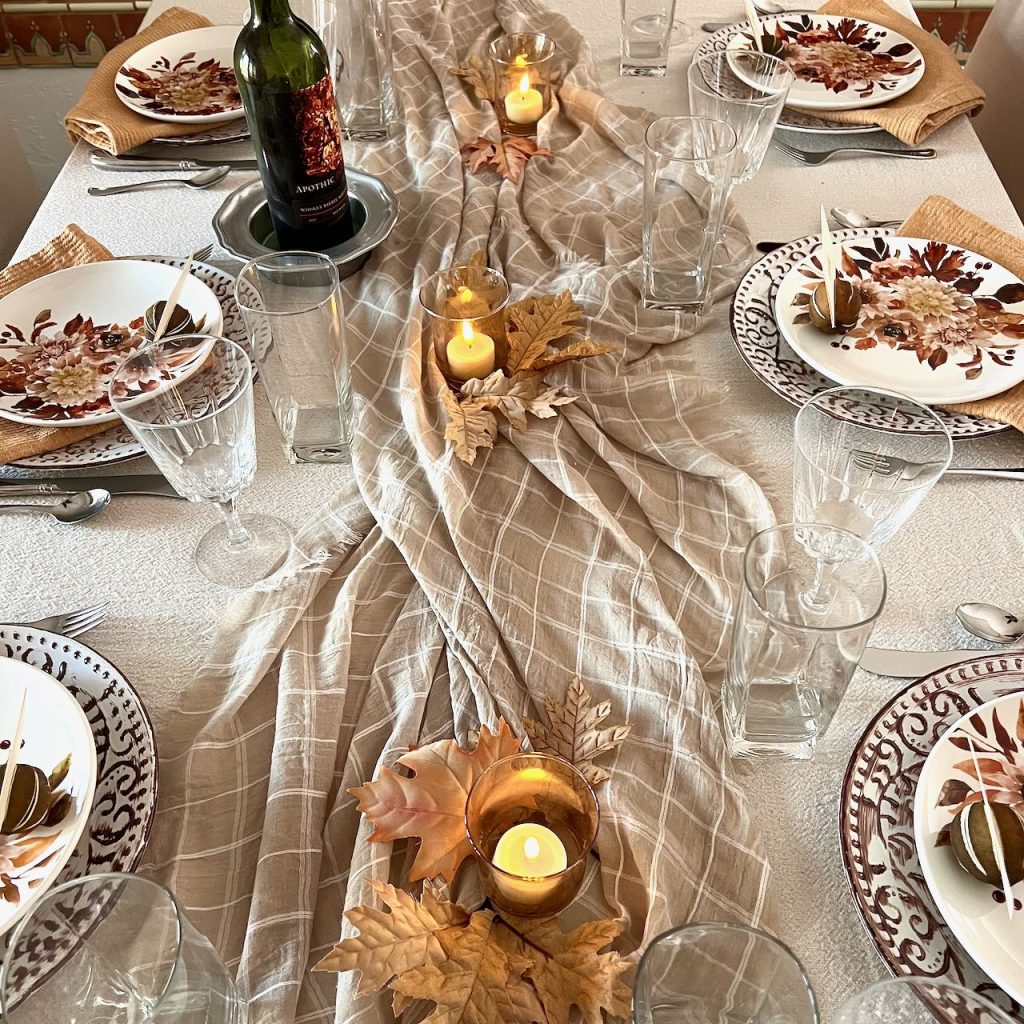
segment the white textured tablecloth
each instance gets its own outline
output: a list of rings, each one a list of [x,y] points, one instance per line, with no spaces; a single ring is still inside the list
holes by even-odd
[[[23,619],[106,599],[111,619],[86,639],[123,669],[146,699],[158,731],[175,697],[187,687],[224,602],[224,592],[208,584],[192,567],[192,547],[213,520],[214,511],[155,499],[121,498],[97,521],[71,529],[23,517],[0,517],[0,558],[5,566],[0,618]],[[741,767],[741,774],[764,830],[782,914],[781,934],[804,959],[828,1020],[843,997],[885,974],[849,897],[838,851],[836,801],[849,752],[862,727],[895,686],[860,671],[814,763]],[[990,600],[1014,606],[1024,542],[1018,485],[1012,482],[955,479],[943,482],[883,555],[890,580],[889,603],[874,636],[875,643],[913,647],[960,646],[968,639],[955,624],[952,608],[961,600]],[[757,239],[786,239],[816,230],[819,203],[847,206],[879,216],[904,217],[928,194],[940,193],[1015,233],[1022,228],[969,124],[961,118],[927,140],[940,152],[937,160],[918,163],[861,159],[812,168],[795,165],[773,150],[756,180],[736,191],[735,200]],[[234,173],[220,187],[188,195],[172,192],[92,200],[86,194],[87,185],[112,182],[112,175],[90,168],[83,145],[75,150],[16,254],[31,253],[69,222],[76,222],[115,252],[182,254],[211,240],[210,215],[242,176]],[[701,334],[684,343],[697,349],[702,372],[729,389],[732,421],[747,433],[760,481],[782,520],[790,514],[792,409],[753,378],[731,344],[724,302]],[[673,48],[669,74],[664,80],[628,80],[617,77],[618,13],[614,0],[547,0],[589,34],[610,98],[666,113],[685,111],[685,69],[704,20],[737,17],[738,4],[680,0],[678,13],[695,31],[692,40]],[[347,479],[344,467],[286,465],[266,403],[260,400],[260,472],[242,507],[273,511],[298,526],[321,498]],[[955,464],[1024,465],[1024,438],[1012,433],[957,446]],[[239,9],[233,0],[197,2],[193,6],[217,21],[236,21]],[[360,150],[353,145],[348,162],[358,167]],[[156,0],[149,18],[170,4]]]

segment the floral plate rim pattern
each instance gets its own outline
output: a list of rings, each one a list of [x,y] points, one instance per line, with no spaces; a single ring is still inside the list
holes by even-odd
[[[782,49],[780,56],[794,72],[797,81],[790,89],[787,105],[798,109],[816,111],[837,111],[870,108],[886,103],[913,90],[925,74],[925,59],[919,48],[897,31],[876,23],[852,17],[811,12],[764,16],[758,19],[766,37],[773,38]],[[752,36],[742,28],[731,37],[726,49],[731,52],[752,48]]]
[[[919,774],[932,748],[947,727],[997,696],[1024,691],[1024,657],[982,651],[980,656],[918,679],[886,701],[857,739],[845,770],[840,795],[838,830],[844,871],[853,900],[867,932],[887,969],[895,977],[918,977],[964,985],[992,1001],[1018,1022],[1024,1022],[1024,1010],[971,960],[941,916],[922,877],[914,835],[913,805]]]
[[[730,326],[734,344],[751,371],[768,388],[797,409],[821,392],[835,387],[835,383],[813,368],[794,352],[780,331],[774,315],[776,294],[782,281],[789,272],[820,246],[820,235],[810,235],[792,241],[768,254],[752,266],[741,279],[733,295],[730,310]],[[890,411],[876,410],[864,403],[851,404],[833,401],[830,411],[837,419],[900,433],[936,433],[931,417],[914,415],[894,425]],[[973,414],[937,408],[933,412],[940,417],[954,440],[984,436],[1012,429],[1008,424]],[[890,229],[846,229],[832,233],[837,242],[850,243],[875,237],[890,237],[896,234]]]
[[[826,117],[786,106],[781,111],[777,125],[779,129],[813,135],[851,135],[872,134],[882,131],[881,126],[875,124],[859,125],[829,121]],[[695,51],[691,62],[726,51],[730,40],[744,29],[746,23],[738,23],[712,34],[701,42]]]

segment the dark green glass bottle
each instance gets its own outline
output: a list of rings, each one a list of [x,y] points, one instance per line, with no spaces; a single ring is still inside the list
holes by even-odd
[[[279,247],[320,251],[347,241],[354,233],[342,152],[340,127],[330,65],[322,41],[306,23],[294,16],[286,0],[250,0],[251,17],[239,33],[234,52],[235,71]]]

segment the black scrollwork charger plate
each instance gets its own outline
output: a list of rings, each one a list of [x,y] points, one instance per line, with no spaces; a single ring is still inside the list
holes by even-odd
[[[838,385],[802,361],[781,335],[773,312],[779,286],[788,273],[820,245],[820,236],[814,235],[792,241],[768,254],[747,271],[734,293],[730,315],[732,337],[741,356],[753,372],[766,386],[793,406],[800,407],[817,394]],[[934,421],[929,417],[909,415],[904,420],[892,421],[891,409],[874,406],[866,402],[834,402],[829,412],[838,419],[895,432],[935,433]],[[944,422],[954,440],[984,436],[1010,429],[1007,425],[985,417],[935,407],[934,411]],[[837,242],[893,236],[890,230],[847,229],[832,233]]]
[[[844,865],[854,900],[868,933],[889,970],[896,976],[915,976],[961,984],[991,1000],[1016,1019],[1024,1023],[1024,1009],[982,972],[960,945],[938,911],[926,883],[918,858],[914,828],[914,800],[920,773],[937,738],[969,712],[994,698],[1024,690],[1024,656],[988,656],[965,662],[919,680],[891,700],[870,723],[856,745],[846,771],[840,803],[839,832]]]
[[[134,871],[140,862],[149,838],[157,802],[158,774],[157,749],[152,723],[139,695],[116,667],[82,643],[56,634],[22,626],[0,625],[0,655],[32,664],[65,685],[82,708],[92,728],[97,754],[97,782],[92,810],[86,830],[55,884],[90,874]],[[25,962],[14,966],[9,976],[15,994],[39,980],[52,966],[52,956],[32,949],[19,957]],[[9,935],[0,938],[0,961],[6,956]]]

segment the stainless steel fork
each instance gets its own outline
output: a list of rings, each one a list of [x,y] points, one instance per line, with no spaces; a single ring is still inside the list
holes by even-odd
[[[814,166],[819,165],[838,155],[851,154],[860,154],[885,157],[913,159],[930,159],[936,157],[936,151],[930,148],[897,150],[872,147],[842,147],[821,151],[802,150],[776,139],[774,143],[775,147],[785,154],[802,163]]]
[[[877,453],[854,449],[850,453],[850,460],[857,468],[880,477],[894,477],[907,481],[912,481],[924,473],[936,469],[937,463],[912,463],[899,457],[882,455]],[[944,475],[981,476],[1006,479],[1015,479],[1024,480],[1024,467],[1012,468],[960,467],[947,469]]]
[[[106,604],[98,604],[86,608],[42,618],[31,622],[17,623],[12,624],[27,628],[35,628],[62,635],[69,638],[74,638],[100,625],[106,618]]]

